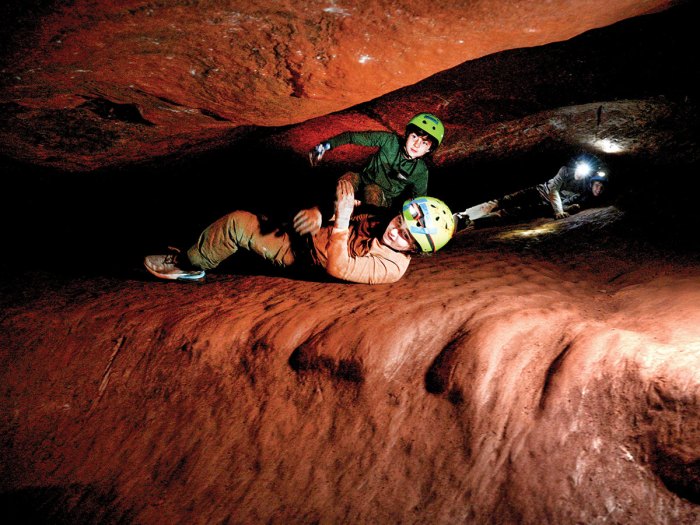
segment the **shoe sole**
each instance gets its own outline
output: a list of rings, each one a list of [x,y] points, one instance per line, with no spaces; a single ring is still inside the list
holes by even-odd
[[[144,261],[144,266],[148,272],[157,277],[161,279],[168,280],[172,280],[189,282],[194,281],[200,281],[204,279],[206,275],[204,270],[194,273],[191,275],[179,275],[168,273],[162,273],[151,267]]]

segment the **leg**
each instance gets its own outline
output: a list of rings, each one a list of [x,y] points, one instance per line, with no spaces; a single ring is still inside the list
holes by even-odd
[[[468,216],[469,219],[473,220],[478,219],[496,210],[498,206],[498,201],[494,200],[491,200],[467,209],[459,213],[459,215],[464,216]]]
[[[530,187],[506,195],[493,202],[497,203],[490,213],[484,215],[481,219],[481,224],[500,222],[500,219],[505,219],[511,221],[514,219],[527,219],[542,215],[542,212],[545,208],[545,204],[541,195],[536,187]]]
[[[368,184],[364,186],[363,195],[363,203],[366,204],[381,207],[391,207],[391,199],[387,199],[381,187],[375,184]]]
[[[197,243],[188,250],[187,255],[190,261],[194,266],[206,270],[214,268],[227,258],[237,252],[241,248],[254,252],[276,265],[284,267],[293,264],[295,259],[289,234],[276,228],[269,231],[261,231],[261,219],[252,213],[244,211],[234,211],[211,224],[201,234]]]
[[[536,187],[529,187],[504,196],[498,200],[499,208],[506,213],[512,213],[517,214],[517,210],[532,208],[542,204],[543,199]]]
[[[347,172],[339,178],[338,181],[345,180],[351,183],[353,187],[353,189],[356,194],[359,190],[361,182],[360,174],[353,172]]]
[[[364,184],[364,188],[360,174],[353,172],[347,172],[337,180],[345,180],[351,183],[356,196],[356,199],[362,188],[362,202],[365,204],[381,207],[391,207],[391,200],[387,199],[382,188],[375,184]]]

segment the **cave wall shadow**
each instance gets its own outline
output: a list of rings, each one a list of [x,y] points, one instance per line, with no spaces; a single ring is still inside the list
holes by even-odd
[[[187,248],[194,242],[202,229],[214,220],[235,209],[244,209],[264,214],[281,223],[289,223],[294,213],[323,199],[332,199],[333,181],[311,171],[307,160],[289,152],[269,147],[265,139],[266,129],[259,129],[234,145],[186,157],[159,158],[141,164],[82,173],[63,173],[0,158],[0,163],[6,175],[1,203],[0,218],[3,224],[3,243],[8,249],[8,255],[0,264],[7,268],[32,270],[47,269],[61,272],[87,274],[121,271],[140,265],[144,254],[162,252],[169,245]]]

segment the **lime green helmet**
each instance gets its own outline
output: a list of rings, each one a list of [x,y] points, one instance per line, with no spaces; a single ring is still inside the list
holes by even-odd
[[[403,205],[403,218],[411,235],[423,252],[435,252],[441,248],[452,238],[455,228],[453,214],[447,205],[439,199],[430,197],[420,197],[405,201]]]
[[[414,126],[425,132],[434,139],[437,143],[436,147],[440,145],[443,139],[445,130],[441,121],[435,115],[428,113],[420,113],[416,115],[409,121],[408,126]]]

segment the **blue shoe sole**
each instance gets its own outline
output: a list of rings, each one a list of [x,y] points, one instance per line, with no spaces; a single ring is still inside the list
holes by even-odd
[[[199,281],[204,279],[206,275],[205,271],[201,271],[201,272],[191,275],[181,276],[176,279],[176,280],[181,281]]]

